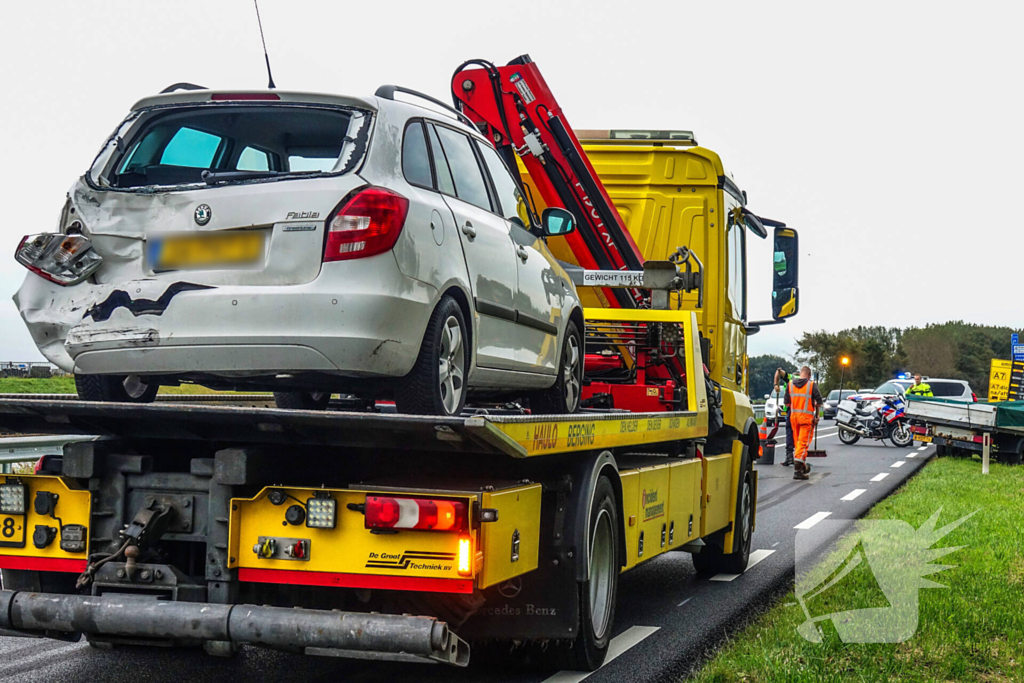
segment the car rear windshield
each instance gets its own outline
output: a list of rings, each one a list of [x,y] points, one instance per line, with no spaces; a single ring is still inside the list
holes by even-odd
[[[931,388],[932,392],[935,397],[961,397],[966,393],[963,385],[957,382],[941,381],[930,381],[928,383]]]
[[[235,177],[223,176],[217,182],[230,182],[270,177],[349,172],[362,157],[366,136],[350,136],[350,125],[355,117],[362,123],[362,115],[354,116],[352,111],[337,108],[285,105],[240,106],[208,105],[201,107],[177,107],[144,113],[118,146],[124,154],[114,154],[102,169],[93,168],[92,181],[118,188],[185,185],[204,182],[204,171],[209,171],[207,179],[223,173],[236,173]],[[357,142],[362,138],[362,148],[342,155],[346,142]]]

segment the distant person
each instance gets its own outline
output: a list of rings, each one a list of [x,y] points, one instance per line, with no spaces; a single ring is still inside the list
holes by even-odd
[[[789,408],[789,427],[794,431],[795,447],[794,480],[807,480],[810,469],[806,462],[807,453],[814,429],[818,422],[818,411],[824,402],[817,386],[811,379],[811,369],[804,365],[800,370],[800,378],[789,381],[784,401]]]
[[[906,392],[907,395],[910,395],[922,397],[933,397],[933,393],[930,385],[922,381],[922,377],[919,373],[914,376],[914,385],[909,388]]]
[[[784,405],[777,405],[777,416],[776,421],[783,421],[786,425],[786,438],[785,459],[781,465],[790,466],[794,464],[794,451],[795,445],[793,429],[789,421],[789,415],[788,406]],[[773,388],[776,392],[780,386],[788,387],[789,382],[793,379],[793,375],[780,367],[776,370],[773,382]]]

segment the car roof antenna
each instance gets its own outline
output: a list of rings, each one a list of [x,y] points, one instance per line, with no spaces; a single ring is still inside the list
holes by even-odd
[[[276,86],[273,80],[272,74],[263,31],[258,6],[258,0],[254,0],[254,4],[255,8],[264,51],[264,52],[268,75],[268,89],[275,89]]]

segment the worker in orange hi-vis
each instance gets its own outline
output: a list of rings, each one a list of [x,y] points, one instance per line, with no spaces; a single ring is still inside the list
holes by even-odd
[[[818,410],[824,403],[816,383],[811,380],[811,369],[805,366],[800,369],[800,378],[792,380],[788,383],[784,400],[785,404],[789,406],[790,424],[794,431],[795,445],[794,479],[799,480],[807,480],[810,469],[806,462],[808,449],[818,417]]]

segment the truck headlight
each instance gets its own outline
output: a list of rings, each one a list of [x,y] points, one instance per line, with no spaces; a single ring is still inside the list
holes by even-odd
[[[5,484],[0,486],[0,513],[14,515],[22,515],[26,514],[27,506],[27,490],[25,486],[21,484]]]
[[[328,497],[324,498],[311,498],[306,501],[306,523],[307,527],[315,528],[332,529],[336,527],[336,515],[337,505],[334,499]]]

